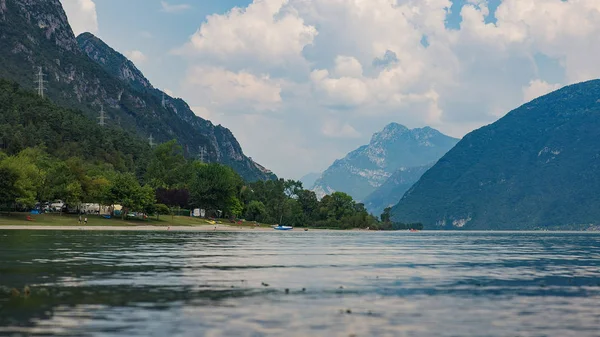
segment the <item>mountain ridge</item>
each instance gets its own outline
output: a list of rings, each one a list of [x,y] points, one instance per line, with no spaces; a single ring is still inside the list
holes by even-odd
[[[394,206],[403,196],[419,179],[426,171],[432,167],[434,163],[421,166],[406,168],[401,168],[391,175],[381,186],[366,197],[363,201],[367,209],[371,214],[378,215],[382,214],[385,208]]]
[[[134,132],[144,137],[153,137],[156,142],[164,142],[175,138],[184,146],[188,157],[195,157],[204,152],[206,161],[216,162],[230,166],[248,181],[275,179],[275,175],[244,155],[240,145],[229,130],[221,126],[217,126],[195,115],[183,100],[169,97],[166,108],[162,103],[162,92],[154,88],[132,62],[97,38],[86,42],[85,52],[81,50],[68,22],[67,17],[59,0],[36,1],[22,0],[2,0],[0,8],[0,55],[5,63],[0,68],[0,77],[15,81],[24,87],[32,87],[32,76],[40,66],[46,75],[46,95],[59,105],[81,110],[92,120],[96,120],[99,110],[103,108],[110,122],[130,132]],[[120,70],[112,63],[97,63],[101,59],[117,61],[129,65],[129,74],[135,78],[133,82],[127,80],[127,76],[115,76]],[[82,34],[81,41],[93,35]],[[95,60],[88,56],[96,51]],[[147,85],[141,85],[145,79]]]
[[[600,187],[600,145],[597,141],[600,136],[600,80],[593,80],[568,86],[538,98],[515,109],[496,122],[469,133],[430,169],[421,178],[404,196],[391,212],[395,221],[421,222],[429,229],[492,229],[501,230],[524,229],[579,229],[599,224],[600,212],[597,208],[597,191]]]
[[[343,158],[337,160],[323,173],[321,178],[316,182],[313,190],[321,197],[325,194],[329,194],[335,191],[341,191],[347,193],[357,200],[362,200],[381,186],[397,171],[401,169],[426,165],[437,160],[459,140],[445,135],[429,127],[410,129],[398,123],[391,123],[372,136],[369,144],[361,146]]]

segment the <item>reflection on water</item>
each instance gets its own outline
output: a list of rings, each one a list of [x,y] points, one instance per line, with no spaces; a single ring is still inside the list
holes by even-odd
[[[592,233],[450,233],[446,232],[396,233],[314,232],[219,233],[174,232],[0,231],[0,335],[129,336],[513,336],[598,336],[600,321],[600,235]],[[31,287],[31,296],[25,297],[22,290],[26,284]],[[21,290],[20,296],[11,296],[12,287]]]

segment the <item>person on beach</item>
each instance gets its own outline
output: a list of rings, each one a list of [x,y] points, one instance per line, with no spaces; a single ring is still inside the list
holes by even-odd
[[[84,219],[84,224],[87,225],[88,220],[86,216]]]
[[[78,224],[81,224],[82,222],[82,217],[83,216],[79,215],[78,222]]]

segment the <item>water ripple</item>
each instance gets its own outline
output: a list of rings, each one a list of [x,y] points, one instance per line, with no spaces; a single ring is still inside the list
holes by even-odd
[[[463,232],[380,233],[360,232],[254,233],[0,231],[0,335],[119,336],[507,336],[599,336],[600,312],[596,309],[600,296],[600,235],[592,233],[519,233]],[[24,297],[22,288],[28,284],[32,293]],[[13,287],[21,290],[19,297],[10,292]]]

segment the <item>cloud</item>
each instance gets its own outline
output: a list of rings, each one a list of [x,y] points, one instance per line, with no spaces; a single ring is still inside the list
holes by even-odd
[[[207,17],[188,41],[176,51],[188,62],[188,76],[182,83],[182,91],[194,106],[203,106],[229,126],[254,158],[268,167],[275,168],[290,149],[271,142],[294,144],[294,150],[305,155],[292,157],[278,173],[288,177],[300,177],[306,172],[320,170],[339,156],[368,141],[371,134],[393,120],[411,127],[429,125],[453,136],[462,136],[473,129],[492,122],[523,102],[570,83],[600,77],[600,0],[503,0],[492,13],[486,0],[470,0],[454,6],[451,0],[416,1],[412,0],[254,0],[250,5]],[[276,139],[268,135],[255,136],[256,131],[247,127],[251,121],[278,128]],[[449,7],[457,8],[453,15],[463,20],[447,27]],[[273,151],[262,151],[266,147]]]
[[[333,138],[356,138],[360,137],[360,133],[357,132],[351,125],[335,120],[328,120],[323,123],[322,130],[323,134],[328,137]]]
[[[125,56],[135,64],[138,65],[143,64],[146,60],[147,62],[147,58],[145,54],[138,50],[131,50],[133,51],[129,51],[125,52]]]
[[[169,2],[165,1],[161,1],[162,11],[168,13],[176,13],[191,9],[191,5],[187,4],[170,4]]]
[[[229,12],[223,15],[210,15],[192,37],[187,45],[177,52],[185,55],[210,60],[210,63],[231,66],[235,64],[243,68],[255,66],[259,70],[272,69],[276,67],[297,67],[305,61],[301,54],[304,48],[312,43],[317,33],[316,28],[307,24],[292,10],[286,10],[286,0],[260,0],[253,3],[246,8],[234,8]]]
[[[250,111],[260,112],[271,111],[277,108],[282,101],[281,95],[282,87],[282,83],[273,80],[267,75],[256,75],[246,72],[233,72],[217,67],[205,67],[199,66],[191,69],[188,73],[185,83],[186,92],[190,93],[208,103],[212,107],[229,111],[238,111],[246,113]]]
[[[559,84],[550,84],[546,82],[539,80],[532,80],[529,85],[523,88],[524,102],[528,102],[532,100],[547,94],[560,88],[562,86]]]
[[[196,115],[212,122],[215,124],[220,124],[222,123],[221,119],[223,118],[223,115],[210,110],[203,106],[193,106],[195,107],[191,107],[191,109]]]
[[[76,36],[84,32],[89,32],[94,34],[98,34],[98,23],[96,10],[96,6],[93,0],[61,0],[64,9],[67,15],[73,31]]]

